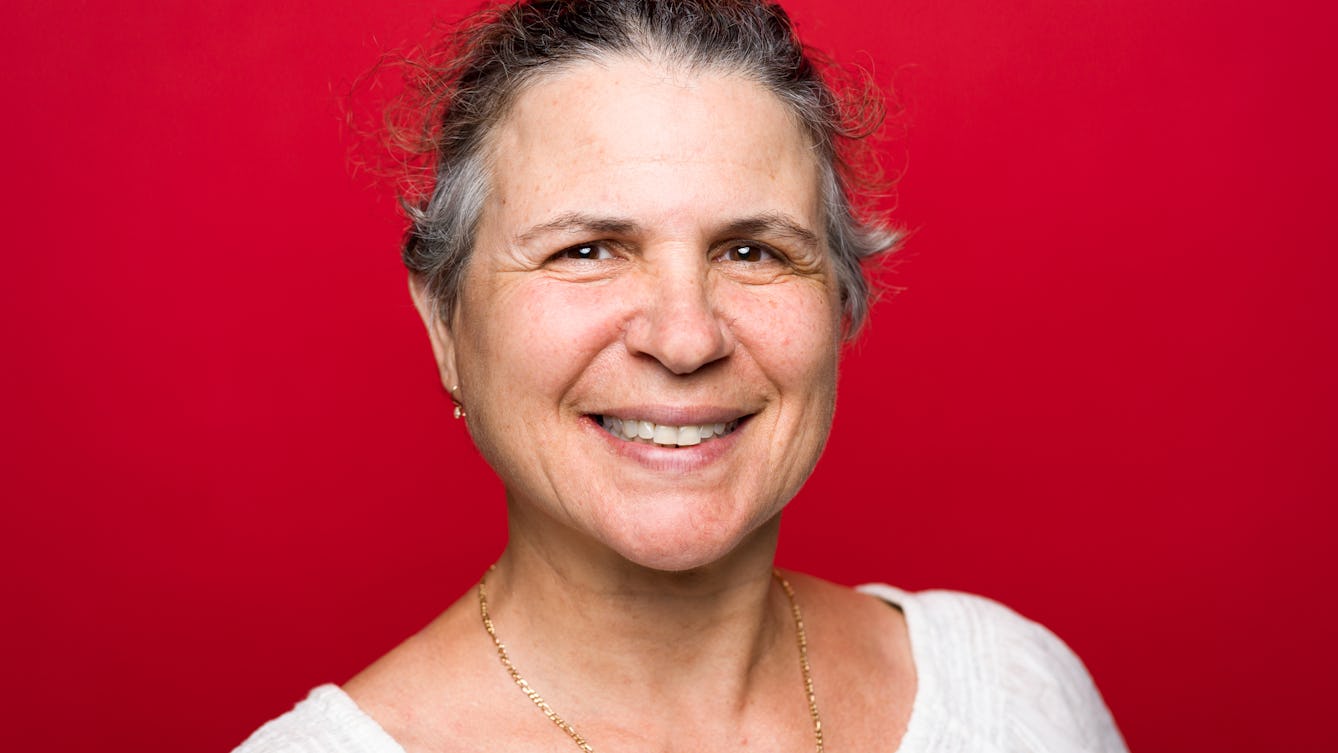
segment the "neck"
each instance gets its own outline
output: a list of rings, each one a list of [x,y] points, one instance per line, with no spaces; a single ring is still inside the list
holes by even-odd
[[[666,572],[645,568],[588,541],[573,541],[551,528],[538,533],[513,516],[509,546],[487,579],[489,606],[500,639],[505,642],[519,671],[548,694],[555,707],[566,701],[608,710],[612,707],[672,709],[678,702],[685,717],[701,710],[691,706],[707,699],[716,711],[743,710],[751,691],[771,683],[770,673],[793,671],[792,624],[787,599],[773,581],[772,567],[779,527],[778,518],[767,522],[725,557],[706,566],[682,572]]]

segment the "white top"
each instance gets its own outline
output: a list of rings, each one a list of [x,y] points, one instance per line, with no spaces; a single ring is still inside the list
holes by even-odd
[[[918,684],[908,727],[896,753],[1127,753],[1127,748],[1109,712],[1082,663],[1062,641],[1045,628],[986,598],[950,591],[906,592],[888,585],[870,584],[857,589],[900,607],[906,616]],[[405,753],[404,749],[336,685],[322,685],[289,712],[261,727],[233,753]]]

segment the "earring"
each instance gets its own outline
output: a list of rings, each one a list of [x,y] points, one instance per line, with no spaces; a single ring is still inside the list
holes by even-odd
[[[451,387],[448,391],[454,404],[453,411],[453,417],[458,420],[467,416],[465,409],[455,394],[460,389],[458,384]]]

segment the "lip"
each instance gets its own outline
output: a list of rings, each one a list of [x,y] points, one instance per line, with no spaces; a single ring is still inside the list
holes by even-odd
[[[722,423],[738,420],[738,426],[728,434],[689,447],[669,447],[640,442],[628,441],[615,437],[594,420],[592,413],[583,415],[580,422],[584,430],[594,433],[613,454],[653,471],[673,473],[688,473],[701,471],[718,462],[733,449],[747,428],[753,413],[741,413],[736,409],[669,409],[649,407],[612,410],[600,415],[636,417],[668,425],[683,425],[711,423]]]

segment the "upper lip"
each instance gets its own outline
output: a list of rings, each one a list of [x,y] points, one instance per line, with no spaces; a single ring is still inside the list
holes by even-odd
[[[743,410],[736,408],[713,406],[636,405],[602,409],[587,412],[592,415],[598,415],[625,420],[631,419],[650,422],[658,425],[679,426],[728,423],[750,415],[755,411]]]

